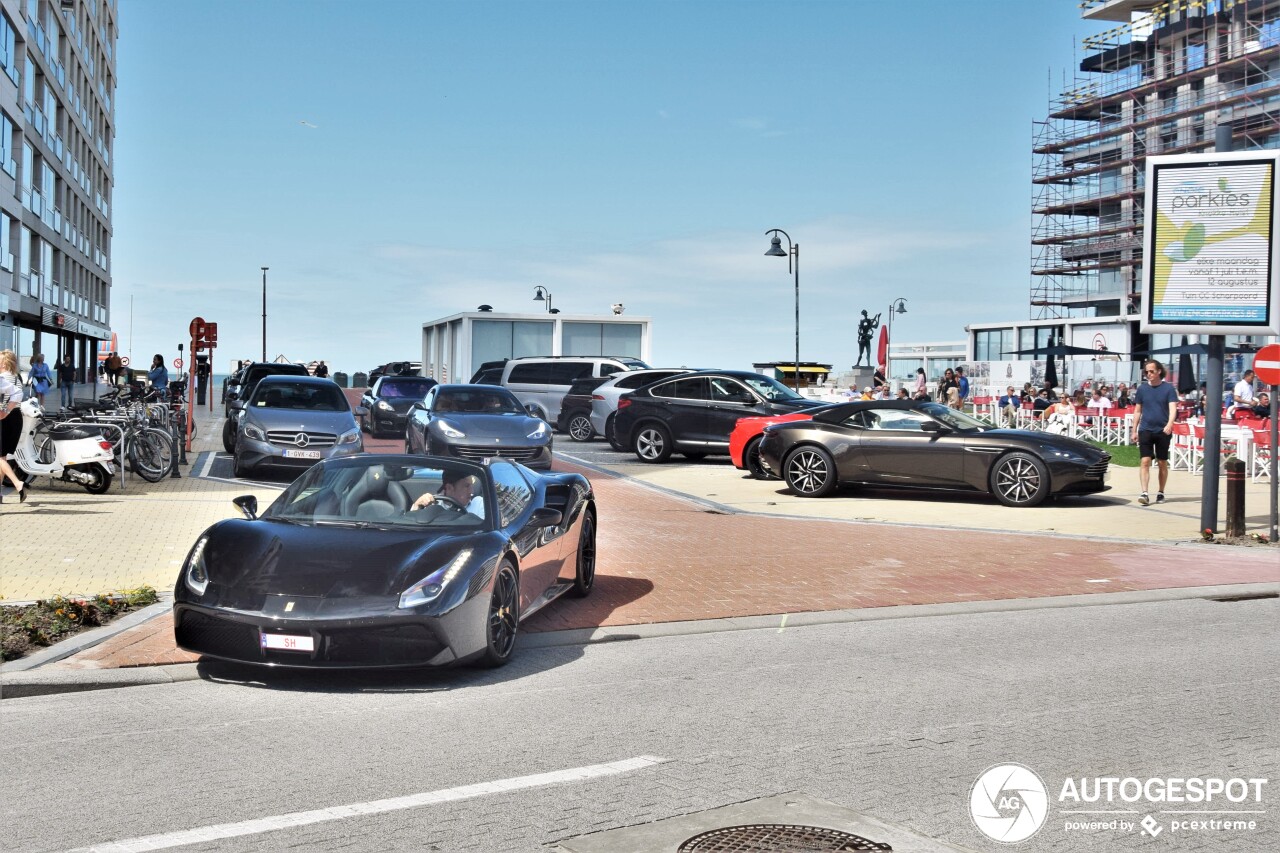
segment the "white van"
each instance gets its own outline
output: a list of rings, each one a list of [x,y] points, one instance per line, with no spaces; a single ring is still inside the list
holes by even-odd
[[[506,387],[527,407],[532,406],[535,414],[553,425],[557,422],[562,401],[575,380],[582,378],[606,377],[616,373],[636,369],[644,369],[649,366],[639,359],[623,356],[544,356],[510,359],[504,366],[500,384]]]

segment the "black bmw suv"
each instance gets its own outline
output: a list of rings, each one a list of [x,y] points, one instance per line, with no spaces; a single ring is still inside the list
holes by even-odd
[[[705,370],[684,374],[621,396],[615,422],[616,438],[622,446],[632,449],[642,462],[664,463],[675,451],[693,460],[708,455],[729,455],[729,435],[740,418],[789,413],[822,405],[821,401],[803,397],[772,378],[750,371],[726,370]]]

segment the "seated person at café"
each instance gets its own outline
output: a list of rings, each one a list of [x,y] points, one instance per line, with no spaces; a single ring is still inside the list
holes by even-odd
[[[998,400],[998,406],[1001,412],[1004,416],[1007,422],[1012,423],[1016,421],[1017,413],[1021,405],[1022,399],[1016,392],[1014,386],[1011,385],[1007,387],[1006,394],[1001,396]]]
[[[1033,407],[1038,416],[1043,416],[1043,414],[1052,404],[1050,400],[1050,389],[1044,388],[1039,391],[1033,402]]]

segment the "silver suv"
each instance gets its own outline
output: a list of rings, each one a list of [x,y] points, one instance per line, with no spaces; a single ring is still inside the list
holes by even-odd
[[[592,391],[591,415],[590,419],[595,432],[606,437],[615,450],[624,450],[628,449],[617,444],[613,436],[614,417],[618,407],[619,398],[623,394],[679,374],[690,372],[689,368],[649,368],[631,371],[613,376]]]
[[[504,365],[500,384],[509,389],[531,413],[553,424],[559,420],[561,402],[576,379],[605,377],[621,372],[648,368],[647,364],[638,359],[624,356],[544,356],[511,359]]]

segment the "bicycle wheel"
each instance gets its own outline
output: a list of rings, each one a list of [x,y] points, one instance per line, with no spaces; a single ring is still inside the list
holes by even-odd
[[[134,436],[129,446],[129,460],[134,471],[145,480],[149,482],[157,482],[169,472],[173,459],[172,442],[170,434],[166,431],[153,428],[141,431]]]

